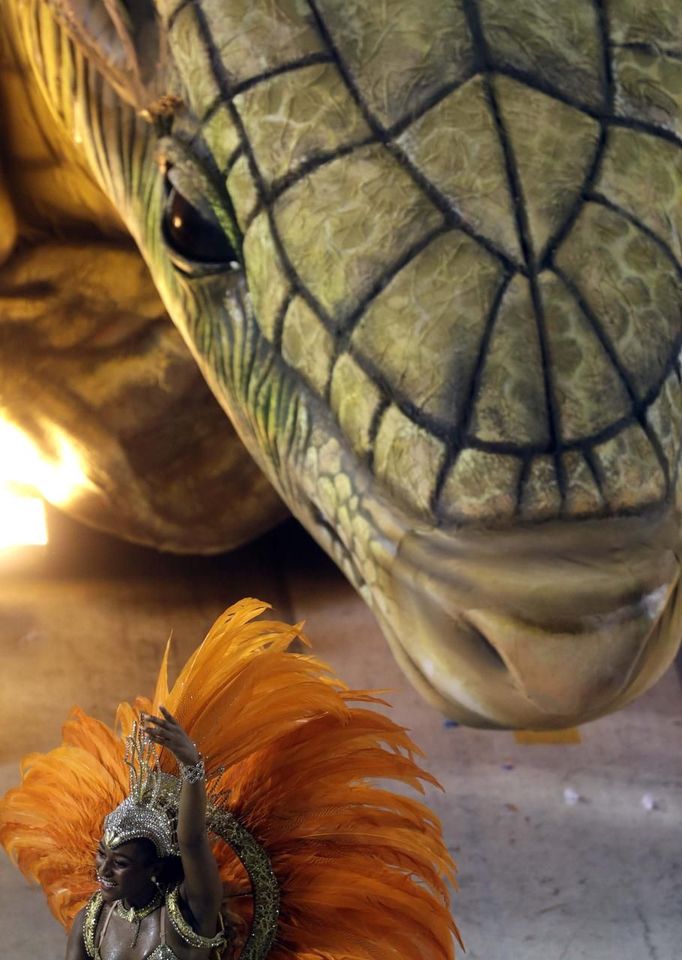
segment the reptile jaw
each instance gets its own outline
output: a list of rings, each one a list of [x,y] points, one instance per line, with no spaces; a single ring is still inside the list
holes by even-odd
[[[522,551],[518,538],[488,533],[477,556],[475,536],[450,548],[447,559],[442,549],[428,573],[414,574],[413,561],[426,545],[416,538],[400,550],[393,579],[391,616],[379,616],[398,662],[427,700],[456,720],[478,727],[552,729],[583,723],[620,707],[651,686],[673,659],[682,624],[682,607],[678,562],[671,550],[663,553],[664,559],[653,563],[655,534],[645,544],[641,524],[630,525],[633,536],[626,558],[613,551],[611,537],[622,536],[630,521],[616,521],[621,530],[594,528],[595,562],[569,555],[553,567],[543,562],[543,545],[527,540]],[[562,548],[560,528],[539,539]],[[495,549],[499,554],[499,568],[495,565]],[[519,589],[519,577],[527,586]]]
[[[576,725],[619,708],[653,683],[675,654],[674,646],[666,642],[661,625],[665,616],[682,620],[682,607],[679,591],[673,587],[650,598],[656,608],[665,596],[660,618],[653,625],[639,604],[618,611],[602,630],[578,630],[570,635],[553,635],[519,621],[513,622],[472,610],[467,618],[451,619],[449,632],[444,629],[443,617],[434,617],[426,602],[421,610],[421,648],[406,647],[392,630],[390,637],[397,660],[426,698],[448,715],[471,726],[541,729]],[[436,620],[441,624],[437,634],[430,629]],[[617,623],[618,633],[614,640],[612,629]],[[486,628],[486,633],[478,629],[477,623]],[[617,647],[612,657],[608,651]]]

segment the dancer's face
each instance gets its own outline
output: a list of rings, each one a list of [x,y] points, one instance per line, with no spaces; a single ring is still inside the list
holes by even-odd
[[[95,862],[96,870],[101,892],[106,902],[112,902],[119,899],[125,899],[128,904],[135,906],[141,906],[148,902],[155,890],[151,877],[154,872],[157,861],[148,842],[134,840],[111,848],[102,839],[96,851]]]

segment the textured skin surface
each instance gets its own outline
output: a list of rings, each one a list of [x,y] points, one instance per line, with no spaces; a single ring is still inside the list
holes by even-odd
[[[90,28],[108,4],[32,1],[21,30],[42,85],[52,82],[38,51],[60,47],[59,63],[87,117],[56,89],[45,91],[59,122],[81,140],[87,164],[140,245],[165,304],[250,451],[292,509],[334,557],[374,609],[401,663],[433,701],[467,723],[532,726],[572,724],[623,704],[661,674],[680,641],[678,601],[681,295],[680,251],[682,3],[658,0],[642,12],[631,0],[523,0],[343,2],[324,0],[157,2],[166,91],[183,101],[170,120],[148,126],[133,113],[153,100],[122,71],[116,31]],[[208,269],[173,250],[163,173],[208,208],[241,252],[243,271]],[[151,4],[129,4],[139,18],[151,13]]]
[[[46,464],[61,463],[66,452],[77,468],[69,472],[67,484],[54,481],[51,469],[37,479],[43,495],[80,519],[122,537],[173,551],[210,552],[235,547],[277,522],[285,510],[231,429],[162,305],[147,270],[119,216],[93,180],[73,144],[54,123],[39,93],[30,88],[27,64],[10,34],[0,43],[0,413],[0,443],[5,444],[4,423],[31,440],[37,456]],[[4,472],[12,473],[12,452],[4,448]],[[15,478],[30,480],[19,467]]]

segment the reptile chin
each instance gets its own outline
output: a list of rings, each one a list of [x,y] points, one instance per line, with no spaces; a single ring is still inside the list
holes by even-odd
[[[461,722],[478,727],[549,729],[577,725],[619,708],[652,685],[673,660],[682,628],[682,605],[679,562],[672,548],[664,548],[670,518],[662,517],[652,524],[637,520],[590,521],[571,529],[558,523],[520,533],[491,532],[460,535],[450,540],[435,534],[411,534],[401,543],[393,573],[389,619],[379,615],[398,662],[421,693],[444,713]]]

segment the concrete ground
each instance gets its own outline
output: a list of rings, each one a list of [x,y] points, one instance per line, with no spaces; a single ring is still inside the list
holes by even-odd
[[[460,891],[455,895],[454,910],[471,960],[676,960],[682,956],[682,707],[679,667],[671,669],[654,689],[624,711],[581,728],[573,743],[529,744],[513,734],[475,731],[449,724],[416,696],[396,667],[372,617],[331,564],[292,523],[227,558],[173,558],[116,543],[52,515],[53,542],[46,559],[18,557],[0,560],[0,793],[18,781],[17,763],[25,752],[48,750],[58,742],[61,723],[72,703],[109,722],[118,701],[150,690],[165,640],[174,631],[173,673],[202,637],[216,615],[233,600],[248,594],[271,600],[280,619],[305,619],[316,650],[353,686],[391,688],[395,719],[409,727],[428,756],[427,764],[446,789],[428,797],[442,819],[447,840],[459,863]],[[4,856],[0,855],[0,930],[3,960],[56,960],[64,956],[64,933],[49,914],[40,891],[29,886]]]

